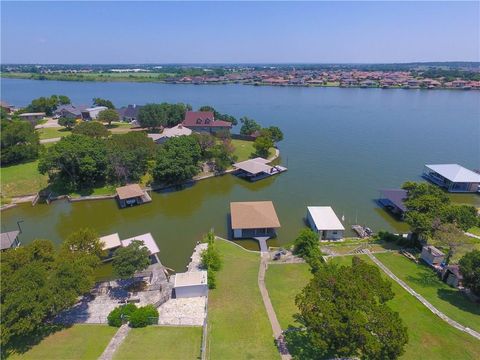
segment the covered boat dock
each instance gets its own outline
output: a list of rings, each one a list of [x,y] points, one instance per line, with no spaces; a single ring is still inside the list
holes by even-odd
[[[150,197],[146,191],[141,188],[138,184],[130,184],[116,189],[117,196],[119,203],[119,207],[124,208],[130,206],[147,203],[152,201],[151,197]]]
[[[378,203],[393,214],[403,219],[407,210],[406,205],[405,207],[404,201],[408,195],[408,191],[401,189],[381,189],[380,192],[380,197]]]
[[[247,160],[233,164],[233,166],[236,170],[233,174],[251,181],[255,181],[271,176],[278,174],[287,170],[287,168],[279,165],[272,166],[268,165],[269,160],[259,157]]]

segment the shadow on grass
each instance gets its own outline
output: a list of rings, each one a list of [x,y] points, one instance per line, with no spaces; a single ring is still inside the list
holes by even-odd
[[[310,336],[307,331],[300,327],[289,326],[289,327],[284,333],[285,341],[288,349],[293,359],[312,360],[317,360],[326,358],[326,353],[320,351],[313,345],[312,340]]]
[[[431,270],[425,265],[419,262],[419,272],[415,275],[408,275],[406,278],[407,282],[411,282],[418,285],[425,287],[437,287],[442,285],[441,281],[435,272]]]
[[[47,187],[41,190],[41,194],[45,195],[51,194],[51,196],[72,195],[89,196],[93,194],[95,190],[107,186],[106,182],[101,182],[95,183],[90,186],[78,189],[66,182],[61,179],[57,179],[52,183],[47,186]],[[113,189],[117,185],[111,185]]]
[[[442,288],[444,289],[438,289],[437,293],[439,298],[443,300],[448,302],[458,308],[462,310],[478,316],[480,316],[480,306],[474,302],[467,298],[467,296],[462,293],[458,290],[454,288],[448,289]]]
[[[8,345],[2,346],[1,355],[1,359],[6,359],[14,353],[21,354],[25,353],[29,350],[34,346],[39,344],[42,340],[51,335],[57,332],[71,327],[73,324],[46,324],[41,327],[35,331],[25,336],[18,338],[12,339]]]

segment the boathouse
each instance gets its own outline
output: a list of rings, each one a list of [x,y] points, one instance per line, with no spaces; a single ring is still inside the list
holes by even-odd
[[[144,245],[149,251],[152,264],[160,262],[157,254],[160,252],[160,251],[151,233],[147,233],[145,234],[139,235],[123,240],[121,240],[121,244],[124,248],[125,247],[129,245],[135,240],[141,241]]]
[[[108,253],[107,257],[111,257],[116,249],[117,249],[122,246],[122,244],[119,236],[118,233],[113,233],[115,234],[112,234],[100,237],[99,239],[102,245],[102,250],[106,251]]]
[[[131,206],[146,203],[151,201],[151,199],[147,192],[141,188],[138,184],[130,184],[116,189],[117,197],[121,208],[126,208],[124,207]]]
[[[480,174],[465,168],[457,164],[439,164],[437,165],[425,165],[423,177],[435,184],[444,188],[450,192],[478,192],[480,183]]]
[[[379,204],[383,206],[387,210],[393,214],[403,219],[407,209],[404,202],[408,195],[408,191],[401,189],[381,189],[380,192],[380,199],[378,200]]]
[[[307,209],[307,220],[309,225],[319,236],[319,240],[340,240],[344,237],[344,233],[345,229],[341,222],[338,218],[333,210],[330,206],[308,206]]]
[[[270,237],[274,237],[276,234],[276,230],[281,226],[273,204],[271,201],[257,201],[253,202],[230,202],[231,222],[231,226],[234,238]]]
[[[269,162],[269,160],[259,157],[247,160],[233,164],[233,166],[236,170],[234,173],[234,175],[253,181],[259,180],[270,176],[278,174],[287,170],[287,168],[277,165],[273,166],[267,165]]]
[[[207,296],[208,290],[207,275],[207,271],[188,271],[190,272],[178,273],[175,276],[174,284],[175,298],[187,298],[196,297]]]
[[[14,248],[16,248],[20,246],[20,242],[18,238],[20,231],[16,230],[15,231],[5,232],[0,234],[0,250],[3,251]]]
[[[431,245],[427,245],[422,247],[421,258],[424,261],[428,264],[432,266],[437,266],[441,264],[444,260],[445,258],[445,254],[435,247]]]

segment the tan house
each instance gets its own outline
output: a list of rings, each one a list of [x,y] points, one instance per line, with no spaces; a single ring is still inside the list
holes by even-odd
[[[281,226],[274,207],[272,201],[256,201],[254,202],[234,202],[230,203],[231,222],[231,226],[234,238],[248,238],[262,236],[272,237],[276,235],[276,229],[280,228]]]

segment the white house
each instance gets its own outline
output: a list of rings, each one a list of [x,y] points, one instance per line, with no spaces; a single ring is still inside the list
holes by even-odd
[[[104,106],[97,106],[95,107],[87,108],[81,112],[82,114],[82,118],[85,120],[93,120],[97,119],[98,115],[101,111],[107,110],[108,108]]]
[[[185,298],[207,296],[208,290],[207,275],[207,271],[190,271],[183,273],[177,273],[175,276],[174,285],[174,289],[176,298]]]
[[[319,236],[319,240],[339,240],[343,238],[345,229],[341,222],[338,218],[333,210],[330,206],[308,206],[307,209],[307,220],[310,226]]]

